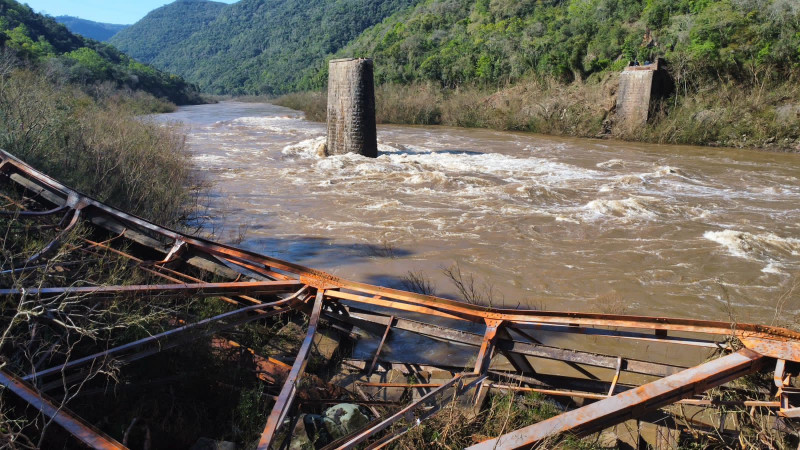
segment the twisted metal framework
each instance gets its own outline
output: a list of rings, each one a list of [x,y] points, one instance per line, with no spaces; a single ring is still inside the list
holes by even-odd
[[[58,383],[80,380],[81,368],[111,359],[128,363],[196,339],[289,310],[304,311],[310,318],[305,339],[291,367],[264,359],[263,363],[281,372],[283,384],[258,444],[260,450],[280,445],[276,437],[291,415],[314,337],[321,322],[340,328],[369,325],[383,327],[383,336],[373,358],[349,363],[371,374],[377,364],[391,364],[380,356],[388,334],[401,331],[476,349],[474,369],[465,372],[443,363],[439,367],[454,373],[447,383],[412,386],[432,390],[388,417],[380,417],[360,431],[331,443],[327,448],[382,448],[453,400],[472,405],[489,388],[527,390],[549,395],[588,399],[595,402],[470,447],[474,449],[529,448],[546,439],[564,433],[586,435],[674,403],[716,407],[724,402],[696,398],[700,393],[771,365],[775,367],[776,400],[743,402],[745,406],[772,408],[785,419],[800,418],[800,408],[794,408],[787,362],[800,362],[800,334],[787,329],[751,324],[659,317],[487,308],[446,299],[350,281],[314,269],[173,231],[113,208],[80,193],[43,174],[8,153],[0,150],[0,179],[24,189],[47,210],[3,212],[29,218],[65,213],[60,234],[27,262],[25,270],[57,251],[67,233],[79,222],[113,236],[106,242],[85,241],[93,247],[106,249],[137,263],[141,269],[171,283],[160,285],[44,288],[40,289],[2,288],[0,296],[79,294],[101,298],[125,296],[212,296],[242,306],[237,310],[20,377],[0,370],[0,384],[92,448],[125,448],[121,444],[47,398],[44,392],[56,382],[44,383],[54,374],[62,375]],[[544,345],[530,334],[541,331],[566,335],[583,335],[614,342],[643,342],[690,348],[724,348],[720,341],[733,336],[744,346],[737,351],[727,348],[719,358],[690,367]],[[237,281],[211,284],[167,267],[176,260],[205,271],[226,275]],[[590,378],[536,373],[535,361],[559,361]],[[112,241],[127,241],[164,255],[161,261],[149,262],[115,248]],[[619,383],[621,373],[636,374],[650,380],[637,386]],[[587,370],[591,368],[611,369],[615,376],[609,381],[598,380]],[[501,354],[514,370],[492,370],[492,357]],[[258,297],[290,294],[276,301],[264,302]],[[499,383],[515,380],[517,387]]]

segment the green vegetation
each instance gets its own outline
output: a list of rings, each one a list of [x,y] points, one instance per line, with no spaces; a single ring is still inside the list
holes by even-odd
[[[128,58],[109,46],[75,36],[51,19],[34,13],[28,7],[9,0],[0,0],[0,137],[0,147],[80,191],[128,211],[165,224],[175,224],[181,219],[188,199],[189,171],[182,137],[168,128],[146,123],[136,117],[141,114],[173,110],[174,106],[163,98],[188,101],[194,99],[197,93],[186,82]]]
[[[155,11],[139,23],[114,37],[111,41],[136,57],[182,74],[213,92],[258,94],[322,88],[326,80],[326,60],[333,56],[365,56],[375,58],[377,84],[433,81],[452,89],[469,83],[499,88],[535,76],[570,82],[608,71],[617,71],[635,59],[643,61],[666,57],[678,82],[686,91],[709,80],[726,79],[757,83],[793,75],[800,61],[800,6],[790,0],[680,0],[571,0],[567,1],[513,0],[398,0],[377,2],[316,0],[311,2],[247,0],[228,6],[213,2],[181,0]]]
[[[210,92],[236,95],[281,94],[325,89],[328,60],[339,57],[372,57],[376,62],[379,121],[485,127],[588,137],[608,134],[613,128],[617,74],[632,60],[643,62],[665,58],[677,88],[673,95],[654,108],[649,125],[618,137],[655,142],[800,150],[800,93],[795,87],[800,71],[800,4],[792,0],[399,0],[372,2],[361,0],[315,0],[310,2],[247,0],[227,6],[209,2],[181,0],[156,11],[111,41],[159,67],[181,74]],[[311,119],[323,119],[324,96],[300,94],[282,98],[279,103],[307,111]],[[180,31],[166,38],[175,26]]]
[[[512,131],[523,131],[554,135],[589,137],[607,136],[613,125],[614,93],[617,87],[618,75],[610,73],[582,82],[565,83],[551,79],[527,79],[500,89],[482,86],[467,85],[454,89],[441,88],[437,83],[387,84],[376,87],[377,123],[436,125],[489,128]],[[618,138],[659,143],[755,148],[783,151],[800,151],[800,91],[796,81],[771,81],[761,89],[732,81],[704,83],[702,88],[675,95],[657,105],[649,123],[642,128],[623,133],[613,132]],[[326,96],[324,92],[311,91],[284,95],[272,101],[276,104],[303,111],[310,120],[324,121],[326,116]]]
[[[75,35],[53,19],[34,13],[29,7],[12,0],[0,0],[0,46],[12,52],[19,58],[34,65],[56,83],[71,83],[90,85],[107,82],[118,88],[146,91],[156,97],[165,98],[175,103],[182,104],[200,102],[195,88],[180,77],[162,72],[132,59],[109,45]]]
[[[72,33],[81,35],[87,38],[103,42],[107,41],[118,32],[128,27],[128,25],[120,25],[96,22],[75,17],[69,16],[58,16],[54,19],[59,23],[65,25]]]
[[[154,10],[145,17],[135,24],[121,31],[110,39],[110,43],[135,59],[166,68],[170,63],[170,53],[178,50],[191,35],[209,26],[227,5],[219,2],[200,0],[178,0],[170,4]]]
[[[795,87],[800,70],[800,5],[792,0],[393,0],[370,2],[363,0],[244,0],[232,5],[200,0],[180,0],[157,10],[111,39],[113,43],[137,58],[182,75],[210,93],[236,95],[270,95],[323,90],[327,80],[327,61],[339,57],[369,57],[375,59],[382,122],[486,127],[588,137],[608,134],[613,127],[616,74],[633,60],[642,62],[665,58],[678,90],[654,109],[649,126],[619,136],[655,142],[800,150],[800,93]],[[280,98],[281,104],[306,111],[313,120],[323,119],[324,96],[301,94]],[[98,72],[103,70],[85,55],[79,55]]]
[[[314,87],[301,78],[303,72],[323,61],[326,56],[336,52],[366,29],[394,13],[416,3],[412,0],[245,0],[226,6],[217,13],[216,19],[207,24],[206,10],[211,16],[217,7],[204,2],[182,0],[158,9],[140,22],[116,36],[110,41],[123,51],[163,69],[179,74],[196,83],[205,91],[220,94],[273,94]],[[158,37],[170,35],[176,26],[182,31],[184,22],[192,23],[196,32],[178,42]]]
[[[408,83],[416,81],[435,81],[452,89],[467,83],[501,86],[533,76],[550,77],[567,82],[586,79],[593,74],[620,70],[632,60],[646,61],[665,56],[677,81],[686,89],[712,79],[730,79],[758,83],[770,78],[778,79],[794,73],[800,61],[800,4],[791,0],[646,0],[579,0],[557,1],[523,0],[430,0],[398,13],[371,29],[340,51],[338,55],[373,57],[376,61],[377,83]],[[320,64],[317,71],[323,76],[327,66]],[[317,77],[317,85],[322,86],[323,77]]]
[[[161,106],[150,96],[131,96],[111,90],[107,92],[96,92],[97,98],[89,96],[79,86],[55,85],[42,75],[25,69],[12,67],[0,75],[0,147],[10,152],[48,174],[85,193],[127,211],[150,218],[161,223],[175,224],[180,218],[188,199],[189,171],[183,138],[169,129],[138,120],[135,116],[152,105]]]
[[[665,1],[589,0],[580,1],[430,0],[387,18],[331,57],[368,56],[375,58],[379,121],[389,123],[437,124],[480,127],[586,137],[606,135],[613,127],[617,73],[632,60],[646,61],[664,57],[678,90],[656,106],[646,127],[618,135],[623,138],[663,143],[765,148],[800,152],[800,91],[796,88],[800,65],[800,3],[784,0]],[[325,117],[319,106],[325,95],[311,93],[278,99],[279,104],[307,111],[311,118]],[[325,61],[304,73],[305,85],[323,89],[328,72]]]

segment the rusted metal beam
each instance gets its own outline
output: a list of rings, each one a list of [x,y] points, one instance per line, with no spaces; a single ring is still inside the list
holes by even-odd
[[[549,396],[560,397],[567,397],[580,398],[592,400],[603,400],[609,398],[609,395],[576,391],[549,389],[536,388],[520,386],[513,386],[491,383],[488,386],[493,389],[521,392],[534,392]],[[781,404],[777,401],[760,401],[756,400],[736,401],[725,401],[717,399],[698,399],[691,398],[679,400],[673,404],[707,407],[717,407],[721,406],[732,407],[747,407],[780,408]]]
[[[569,361],[565,361],[566,365],[574,369],[586,377],[590,379],[597,379],[597,376],[580,365],[574,362]],[[530,343],[538,345],[543,345],[540,341],[528,333],[518,328],[513,328],[507,327],[507,329],[513,330],[517,334],[528,340]],[[565,350],[563,349],[557,349],[560,350]]]
[[[380,382],[356,382],[360,386],[368,387],[391,388],[430,388],[439,387],[443,385],[440,383],[402,383]]]
[[[69,210],[70,206],[64,205],[49,210],[43,211],[29,211],[25,210],[9,211],[0,211],[0,216],[25,217],[43,217],[63,213]]]
[[[716,343],[698,341],[694,339],[672,338],[663,333],[671,331],[730,336],[738,337],[747,346],[766,356],[800,361],[800,333],[786,329],[752,324],[739,324],[702,320],[661,317],[616,315],[572,312],[561,312],[493,309],[431,297],[351,282],[338,279],[333,283],[350,290],[361,290],[360,294],[338,291],[328,292],[331,297],[406,311],[453,319],[477,322],[489,320],[500,320],[509,322],[509,326],[542,328],[549,327],[550,331],[570,332],[581,327],[633,328],[656,330],[656,335],[628,334],[629,338],[653,341],[657,340],[670,343],[695,344],[716,348]],[[314,278],[302,275],[302,280],[313,286]],[[367,298],[364,293],[374,295]],[[615,333],[610,330],[606,333]]]
[[[567,397],[580,398],[592,400],[603,400],[609,398],[610,395],[589,392],[539,388],[520,386],[514,386],[495,383],[489,383],[484,386],[494,389],[521,392],[534,392],[549,396],[560,397]],[[678,404],[707,407],[728,406],[777,408],[781,408],[781,402],[777,401],[761,401],[757,400],[735,401],[725,401],[717,399],[698,399],[688,398],[673,403]],[[425,383],[421,384],[403,383],[357,382],[357,385],[365,387],[394,388],[414,389],[415,388],[424,388],[428,389],[441,387],[444,383]]]
[[[506,358],[519,373],[524,374],[536,373],[536,371],[528,359],[527,356],[517,353],[500,349],[501,354]],[[513,342],[513,338],[509,332],[508,327],[504,327],[498,331],[496,346],[501,342]]]
[[[339,298],[347,298],[356,301],[480,323],[488,319],[519,323],[530,323],[548,325],[637,328],[669,332],[678,331],[737,337],[748,347],[768,356],[800,362],[800,333],[781,328],[742,323],[734,324],[723,322],[691,319],[568,312],[532,311],[489,308],[425,295],[412,293],[345,280],[321,271],[247,251],[182,234],[153,224],[135,216],[117,210],[72,190],[55,180],[41,173],[6,152],[0,151],[6,173],[10,173],[12,179],[26,187],[39,190],[39,194],[58,205],[67,203],[68,198],[77,198],[86,205],[86,214],[92,218],[107,217],[130,228],[135,228],[154,237],[149,242],[184,240],[191,249],[237,261],[266,266],[299,276],[308,285],[329,289],[333,287],[356,292],[352,294],[343,292]]]
[[[498,331],[502,324],[502,321],[496,320],[486,320],[486,330],[484,336],[476,361],[474,369],[474,374],[485,374],[489,367],[494,351],[494,344]]]
[[[163,285],[98,286],[46,288],[24,288],[0,289],[0,296],[20,296],[24,295],[47,296],[65,295],[95,297],[142,296],[161,296],[166,297],[179,296],[201,296],[210,297],[228,294],[244,293],[257,294],[273,294],[290,292],[304,286],[300,282],[292,280],[279,281],[243,282],[209,283],[177,284]]]
[[[102,242],[96,242],[83,238],[83,241],[87,243],[92,247],[98,247],[111,252],[138,264],[136,267],[146,272],[170,281],[181,283],[188,281],[200,283],[206,282],[203,280],[161,265],[147,266],[147,262],[130,254],[109,246],[108,243],[115,238]],[[258,304],[259,300],[249,296],[239,295],[238,298],[247,302]],[[220,299],[229,303],[236,304],[245,303],[221,295]],[[85,252],[91,252],[88,249],[80,248]],[[182,280],[174,277],[184,278]],[[124,231],[119,236],[124,235]],[[175,276],[167,275],[171,274]],[[167,272],[168,274],[162,273]]]
[[[310,316],[308,328],[306,336],[301,346],[294,363],[268,419],[267,423],[259,441],[258,449],[263,450],[268,450],[275,438],[276,433],[283,422],[283,420],[291,407],[297,388],[297,382],[304,372],[317,328],[323,304],[324,296],[324,290],[318,290],[312,312]]]
[[[106,359],[127,353],[148,345],[158,344],[156,347],[146,350],[142,356],[142,352],[126,357],[130,361],[162,351],[178,345],[187,339],[186,335],[190,334],[189,338],[194,339],[219,332],[223,330],[235,327],[251,321],[273,316],[286,311],[286,309],[280,309],[264,313],[263,311],[272,308],[283,308],[291,305],[305,289],[302,289],[290,297],[276,302],[252,306],[225,313],[217,316],[151,336],[68,362],[64,364],[30,374],[23,379],[27,380],[37,380],[52,374],[94,363],[97,359]],[[262,314],[252,314],[257,312],[262,312]]]
[[[63,241],[76,226],[79,222],[82,214],[82,209],[74,209],[73,212],[72,217],[68,225],[52,240],[38,252],[27,259],[25,264],[31,264],[44,258],[57,251],[61,246]]]
[[[377,362],[378,358],[390,331],[393,325],[394,320],[394,316],[390,316],[386,328],[378,346],[375,352],[374,356],[367,372],[367,377],[371,376]]]
[[[578,364],[615,370],[617,366],[617,357],[582,351],[546,346],[534,343],[498,338],[495,342],[496,348],[501,351],[516,354],[565,362],[569,364]],[[474,333],[454,329],[438,325],[429,324],[408,319],[396,317],[393,328],[469,346],[480,346],[483,341],[482,336]],[[653,376],[662,377],[677,373],[687,367],[657,363],[633,359],[625,359],[622,371]],[[385,320],[385,316],[363,312],[359,310],[346,317],[326,314],[327,317],[356,325]],[[585,375],[591,375],[583,369],[578,369]]]
[[[709,348],[716,349],[725,346],[724,342],[720,342],[706,339],[690,338],[671,335],[664,333],[659,333],[656,328],[656,333],[647,333],[628,331],[616,329],[607,329],[588,326],[566,325],[550,325],[531,322],[529,323],[520,322],[513,325],[515,330],[532,330],[559,333],[579,334],[592,336],[660,343],[667,344],[674,344]]]
[[[549,438],[567,433],[571,433],[581,436],[618,424],[630,418],[634,418],[646,412],[694,395],[761,369],[768,358],[747,349],[743,349],[734,353],[686,370],[682,372],[616,395],[592,404],[478,444],[468,448],[472,450],[504,449],[517,449],[530,448],[537,443]]]
[[[97,429],[61,406],[55,404],[22,380],[7,372],[0,370],[0,384],[37,410],[46,417],[60,426],[83,443],[91,448],[98,449],[125,449],[126,447]]]

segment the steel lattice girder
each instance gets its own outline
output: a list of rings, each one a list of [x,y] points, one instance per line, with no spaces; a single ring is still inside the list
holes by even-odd
[[[499,444],[503,448],[524,447],[553,435],[566,432],[584,434],[677,401],[761,368],[770,358],[800,362],[800,333],[777,327],[692,319],[565,312],[496,309],[350,281],[307,267],[173,231],[108,206],[69,188],[1,150],[0,175],[34,193],[47,211],[9,212],[3,215],[35,218],[62,213],[70,220],[67,230],[80,221],[164,254],[163,260],[148,265],[142,260],[101,243],[88,241],[91,245],[118,253],[137,263],[141,269],[171,281],[187,280],[195,283],[146,286],[86,288],[2,289],[0,295],[84,296],[95,298],[124,295],[235,295],[235,299],[224,297],[225,301],[259,303],[257,299],[244,296],[294,291],[303,286],[316,289],[317,295],[314,305],[303,303],[297,306],[312,317],[308,333],[271,415],[261,441],[262,449],[272,441],[291,407],[298,377],[302,375],[308,355],[305,343],[313,338],[320,319],[356,324],[361,321],[383,324],[385,340],[391,329],[401,329],[431,337],[479,347],[478,357],[471,387],[482,387],[492,357],[497,350],[513,361],[519,373],[503,375],[527,382],[526,373],[532,369],[525,358],[529,356],[557,360],[579,367],[583,365],[616,369],[611,394],[621,371],[666,377],[606,398],[587,394],[587,398],[598,397],[600,401],[476,446]],[[542,346],[527,334],[529,330],[588,335],[680,346],[716,347],[720,338],[735,337],[747,348],[701,365],[689,368],[566,349]],[[206,283],[163,265],[177,259],[206,271],[252,276],[264,281],[249,282]],[[399,419],[396,414],[343,440],[340,448],[349,448],[369,440]],[[441,319],[487,325],[484,336],[442,326],[438,323]],[[363,305],[364,311],[351,316],[338,304],[343,300],[351,305]],[[60,243],[63,232],[38,254],[42,258]],[[372,307],[392,311],[388,319],[380,319],[369,311]],[[429,319],[431,323],[399,317],[405,312]],[[376,441],[372,445],[384,445],[400,434],[394,433]],[[41,404],[40,394],[22,396],[31,404]],[[423,405],[418,401],[399,411],[405,414]],[[775,402],[750,402],[755,406],[774,406]],[[3,384],[16,387],[13,378],[5,377]],[[87,358],[90,362],[105,355],[100,353]],[[63,426],[71,432],[78,429],[65,422]],[[131,347],[147,346],[146,342],[136,342]],[[782,405],[781,411],[792,409],[787,403]],[[331,311],[323,311],[323,304],[331,306]],[[379,350],[372,359],[377,363]]]

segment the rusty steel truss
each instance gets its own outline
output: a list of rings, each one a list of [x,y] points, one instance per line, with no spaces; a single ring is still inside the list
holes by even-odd
[[[587,435],[672,404],[717,407],[725,402],[697,397],[710,389],[766,368],[774,367],[774,400],[741,402],[741,406],[770,408],[786,420],[800,417],[792,398],[796,392],[786,365],[800,362],[800,334],[787,329],[752,324],[676,318],[492,308],[346,280],[311,268],[170,230],[103,204],[64,185],[0,149],[0,179],[23,190],[41,206],[41,211],[3,211],[22,219],[63,215],[59,234],[20,268],[2,268],[4,273],[30,270],[48,259],[62,244],[67,234],[79,223],[111,236],[107,241],[83,240],[88,249],[105,249],[130,260],[140,269],[165,281],[160,285],[41,288],[8,286],[0,288],[0,296],[45,296],[76,295],[99,300],[124,296],[212,296],[240,306],[234,311],[32,373],[19,376],[0,369],[0,384],[86,445],[95,448],[125,448],[121,444],[48,398],[45,392],[54,386],[78,380],[86,367],[114,360],[125,364],[185,343],[289,310],[301,311],[309,316],[307,333],[291,366],[263,357],[259,363],[268,368],[264,380],[283,383],[257,446],[261,449],[279,447],[278,436],[296,414],[294,406],[317,329],[323,325],[345,330],[368,325],[384,331],[373,357],[347,362],[370,375],[378,365],[393,366],[381,356],[387,337],[394,332],[414,333],[437,343],[452,343],[475,350],[472,369],[423,362],[401,365],[407,371],[429,366],[449,370],[453,377],[447,382],[404,386],[425,391],[418,399],[368,424],[365,428],[331,443],[327,448],[384,447],[452,401],[473,406],[487,389],[530,391],[552,396],[587,399],[587,404],[552,418],[473,445],[473,449],[527,448],[564,433]],[[561,336],[586,336],[608,343],[604,348],[614,348],[617,342],[651,344],[718,351],[719,357],[691,367],[601,353],[542,344],[534,335],[544,332]],[[233,281],[209,283],[169,267],[176,261]],[[164,256],[160,261],[145,260],[114,245],[124,241]],[[536,361],[556,362],[570,368],[572,375],[539,374]],[[605,381],[592,375],[590,368],[609,370],[614,375]],[[623,373],[645,378],[640,384],[620,383]],[[493,368],[493,357],[506,358],[510,369]],[[400,384],[384,383],[381,387],[404,387]],[[363,400],[366,406],[382,404]]]

